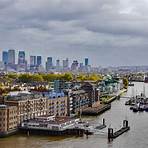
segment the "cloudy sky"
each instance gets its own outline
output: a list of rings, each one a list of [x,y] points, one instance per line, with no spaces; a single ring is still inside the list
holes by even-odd
[[[11,48],[24,50],[28,52],[28,55],[33,54],[37,55],[40,54],[46,57],[48,56],[52,56],[56,58],[64,58],[69,57],[72,59],[82,59],[86,57],[90,57],[90,62],[94,65],[110,66],[117,65],[148,65],[148,0],[0,0],[0,49],[7,49]]]

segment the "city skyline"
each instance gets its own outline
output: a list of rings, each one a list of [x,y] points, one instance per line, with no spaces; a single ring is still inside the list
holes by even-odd
[[[98,0],[57,0],[59,1],[51,0],[30,0],[29,3],[24,0],[21,1],[17,0],[4,0],[0,2],[0,22],[0,49],[22,49],[27,52],[40,54],[44,56],[48,55],[53,57],[55,56],[64,58],[69,57],[69,59],[79,59],[83,56],[93,60],[91,63],[95,66],[101,65],[102,66],[134,65],[147,65],[147,56],[148,52],[147,47],[147,16],[145,16],[145,12],[147,12],[147,0],[142,0],[140,4],[139,4],[138,0],[130,0],[120,1],[112,0],[108,1]]]
[[[69,59],[67,60],[71,63],[76,60],[79,61],[79,64],[82,63],[85,65],[86,60],[85,62],[86,58],[87,60],[87,64],[89,61],[89,65],[90,63],[91,65],[90,60],[88,57],[83,57],[79,59],[74,58],[72,59],[71,59],[67,57],[66,58],[58,57],[50,55],[48,56],[49,55],[44,56],[40,54],[35,54],[37,53],[31,54],[28,53],[24,50],[8,49],[6,49],[1,51],[0,52],[0,61],[4,62],[4,65],[6,60],[6,59],[3,59],[3,52],[4,54],[9,53],[9,51],[15,50],[14,51],[14,56],[15,64],[19,64],[20,63],[19,59],[19,55],[21,52],[21,54],[23,53],[24,54],[23,57],[26,61],[22,61],[24,62],[28,62],[26,63],[30,65],[35,65],[33,64],[30,63],[34,62],[32,63],[36,63],[36,65],[41,65],[36,62],[39,62],[41,60],[41,64],[42,66],[46,65],[47,60],[48,58],[52,58],[52,63],[55,67],[57,63],[56,63],[58,59],[59,61],[61,66],[63,64],[63,60]],[[36,59],[32,59],[36,61],[33,61],[31,62],[31,59],[30,58],[32,57]],[[7,56],[7,61],[8,61],[8,57]],[[39,58],[40,58],[42,59],[38,59]],[[6,63],[8,64],[8,62]]]

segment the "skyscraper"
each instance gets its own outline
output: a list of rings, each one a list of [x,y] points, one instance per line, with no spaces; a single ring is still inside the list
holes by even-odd
[[[56,61],[56,67],[59,68],[60,66],[60,60],[58,58]]]
[[[18,65],[25,65],[26,64],[25,57],[25,51],[19,51],[18,56]]]
[[[15,65],[15,50],[11,49],[9,50],[8,51],[8,64]]]
[[[69,61],[67,57],[66,60],[63,60],[63,69],[68,69],[69,65]]]
[[[18,56],[18,61],[17,70],[20,71],[25,71],[27,68],[27,61],[25,59],[25,51],[19,51]]]
[[[74,60],[71,66],[71,70],[73,71],[78,70],[78,66],[79,64],[77,60]]]
[[[53,68],[53,66],[52,57],[48,57],[47,59],[46,66],[46,70],[48,71]]]
[[[41,56],[37,56],[37,66],[41,66],[42,64],[42,57]]]
[[[85,58],[85,66],[88,66],[89,63],[88,60],[89,62],[88,58]]]
[[[30,56],[30,66],[36,66],[36,56]]]
[[[2,56],[2,60],[5,65],[8,64],[8,52],[7,51],[3,51]]]

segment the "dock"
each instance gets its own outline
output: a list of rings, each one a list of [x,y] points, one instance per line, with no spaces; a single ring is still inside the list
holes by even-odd
[[[125,120],[123,122],[123,127],[117,131],[115,132],[113,132],[113,128],[108,128],[108,139],[111,140],[109,139],[114,139],[118,137],[124,133],[130,130],[130,125],[129,127],[128,122],[129,121]]]
[[[88,115],[95,116],[100,114],[110,109],[111,108],[111,104],[101,104],[97,107],[90,107],[83,110],[82,111],[82,115]]]

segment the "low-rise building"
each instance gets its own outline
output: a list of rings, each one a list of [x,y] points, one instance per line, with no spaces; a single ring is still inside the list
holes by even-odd
[[[85,92],[87,91],[81,90],[74,90],[76,91],[71,91],[69,94],[69,101],[68,101],[69,103],[68,108],[69,106],[68,111],[69,115],[78,114],[81,110],[86,108],[89,107],[90,102],[89,93]]]
[[[52,92],[49,94],[48,101],[48,108],[49,106],[48,111],[49,111],[48,114],[52,116],[54,115],[55,116],[67,116],[68,114],[67,110],[68,108],[68,97],[62,92],[58,93],[54,92]]]
[[[17,108],[18,107],[14,106],[0,105],[0,136],[3,136],[15,131],[17,128]]]
[[[48,113],[48,109],[47,104],[48,106],[48,100],[47,98],[42,96],[43,95],[31,94],[16,94],[18,95],[11,96],[7,96],[5,99],[4,103],[7,105],[12,106],[16,106],[17,108],[17,121],[19,125],[22,121],[35,118],[35,117],[45,115]]]

